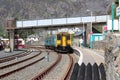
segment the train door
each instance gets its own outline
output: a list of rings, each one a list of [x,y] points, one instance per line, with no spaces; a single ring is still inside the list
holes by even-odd
[[[25,43],[23,39],[18,39],[18,44],[19,42],[18,47],[19,48],[24,48],[25,47]]]
[[[19,38],[20,39],[16,39],[15,41],[15,45],[17,49],[20,49],[25,47],[25,43],[24,40]]]
[[[70,34],[68,34],[66,35],[67,41],[67,45],[70,46],[71,46],[72,41],[71,38]]]
[[[57,34],[57,40],[56,44],[57,42],[56,46],[60,46],[61,44],[61,37],[62,39],[61,34]]]
[[[61,44],[64,48],[67,44],[66,34],[65,36],[65,34],[62,34]]]

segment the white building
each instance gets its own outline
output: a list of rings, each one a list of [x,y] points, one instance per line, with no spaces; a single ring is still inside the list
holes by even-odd
[[[26,42],[33,41],[38,41],[39,39],[40,38],[36,35],[29,35],[26,40]]]

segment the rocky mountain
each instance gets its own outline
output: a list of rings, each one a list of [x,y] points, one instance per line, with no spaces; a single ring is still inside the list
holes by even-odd
[[[90,17],[90,12],[85,11],[88,9],[92,11],[93,13],[93,15],[103,15],[107,14],[108,7],[111,5],[112,0],[0,0],[0,23],[1,27],[4,27],[5,25],[5,21],[8,16],[8,18],[11,17],[16,18],[20,20],[33,19],[39,19],[54,18],[71,17],[76,17],[87,16],[89,15]],[[2,31],[1,28],[0,31]]]

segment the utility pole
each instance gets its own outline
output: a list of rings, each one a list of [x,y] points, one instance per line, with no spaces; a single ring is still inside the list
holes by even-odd
[[[118,22],[119,20],[118,24],[119,28],[119,33],[120,31],[120,16],[119,18]],[[119,1],[119,8],[120,6],[120,0]]]
[[[112,32],[114,32],[114,9],[115,5],[113,1],[112,6]]]
[[[90,10],[88,9],[85,11],[90,12],[91,16],[91,20],[93,15],[93,12]],[[91,35],[93,33],[92,30],[92,19],[91,21],[91,33],[90,31]]]

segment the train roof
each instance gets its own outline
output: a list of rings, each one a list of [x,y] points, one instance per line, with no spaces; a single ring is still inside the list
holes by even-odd
[[[55,36],[57,35],[52,35],[47,37],[46,38],[46,39],[51,38],[57,37]]]
[[[56,33],[59,34],[71,34],[68,32],[58,32],[60,33]]]

